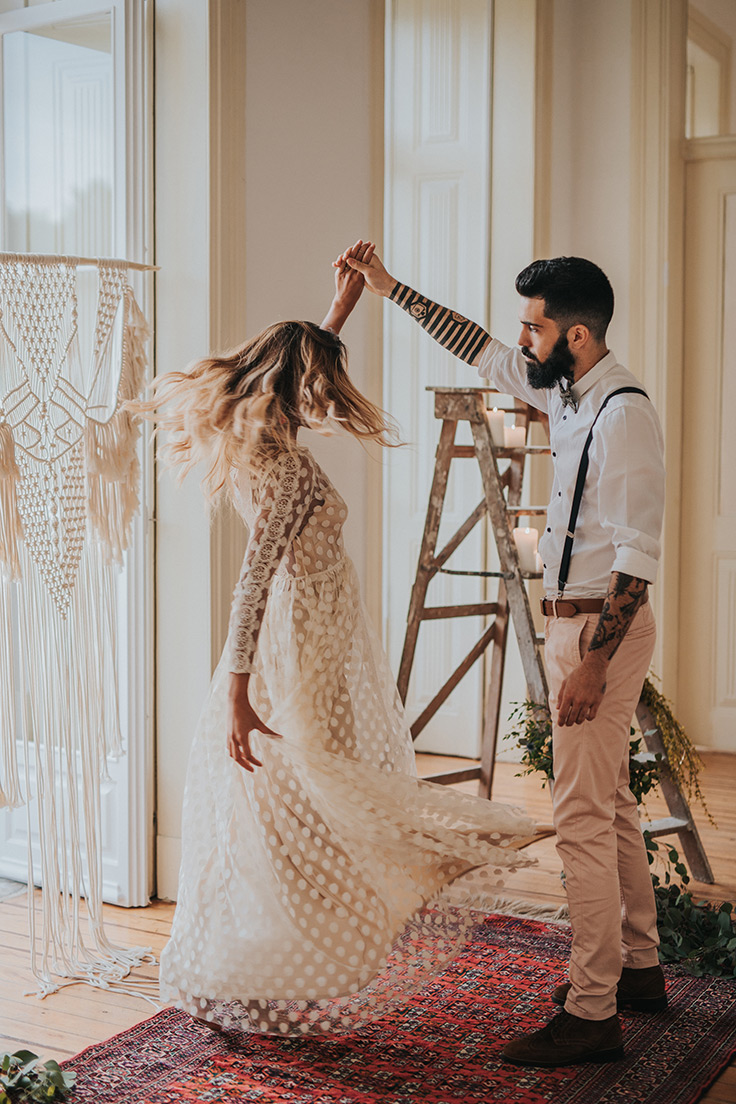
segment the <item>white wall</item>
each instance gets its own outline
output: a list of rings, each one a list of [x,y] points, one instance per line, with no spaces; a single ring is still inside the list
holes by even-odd
[[[312,0],[248,0],[246,43],[246,171],[244,197],[247,234],[247,306],[243,333],[252,334],[280,318],[322,320],[333,293],[332,259],[358,237],[382,242],[383,3],[376,0]],[[345,534],[376,624],[380,624],[380,458],[371,460],[355,441],[303,435],[347,501],[350,514]],[[381,394],[381,314],[379,300],[367,293],[342,333],[349,350],[351,373],[358,387],[380,404]]]
[[[552,98],[547,115],[551,133],[550,229],[549,255],[579,255],[593,260],[608,274],[616,297],[615,315],[609,331],[609,345],[623,362],[627,363],[629,338],[629,307],[628,296],[630,261],[629,229],[630,219],[631,18],[629,0],[554,0]],[[627,365],[637,374],[637,365]]]
[[[213,100],[214,81],[208,70],[208,11],[202,0],[156,0],[156,199],[158,283],[157,298],[157,372],[179,368],[209,350],[212,331],[209,309],[211,265],[219,263],[210,243],[210,112],[245,112],[245,176],[231,213],[234,226],[245,224],[245,310],[240,331],[243,339],[280,318],[305,318],[320,322],[332,298],[332,258],[358,236],[378,238],[382,221],[383,4],[374,0],[247,0],[242,58],[245,70],[245,102],[227,103],[227,84],[219,86],[220,102]],[[158,894],[175,897],[180,848],[180,813],[187,753],[206,693],[211,669],[210,585],[212,570],[209,532],[196,479],[180,490],[167,475],[159,481],[157,541],[158,689]],[[380,616],[381,460],[370,459],[356,442],[316,439],[314,450],[351,508],[345,535],[375,618]],[[343,331],[356,384],[377,400],[381,393],[381,314],[378,301],[367,297]]]

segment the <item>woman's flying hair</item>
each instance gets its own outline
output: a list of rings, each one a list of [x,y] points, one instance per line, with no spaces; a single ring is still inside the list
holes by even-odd
[[[244,466],[256,471],[277,453],[296,450],[294,426],[302,426],[327,435],[339,426],[358,439],[377,441],[388,448],[398,443],[396,429],[390,418],[358,391],[348,376],[346,347],[335,334],[307,321],[290,321],[273,324],[248,342],[228,352],[197,361],[185,372],[169,372],[153,381],[154,398],[130,406],[133,411],[155,419],[168,436],[161,453],[168,465],[178,467],[181,479],[198,463],[206,465],[202,485],[209,499],[215,499],[228,486],[231,469]]]

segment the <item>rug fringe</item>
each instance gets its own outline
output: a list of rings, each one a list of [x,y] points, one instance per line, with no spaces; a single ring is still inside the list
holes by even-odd
[[[487,907],[490,912],[526,919],[534,919],[552,923],[569,924],[569,910],[567,905],[554,906],[553,904],[537,903],[507,897],[499,896],[489,901]]]

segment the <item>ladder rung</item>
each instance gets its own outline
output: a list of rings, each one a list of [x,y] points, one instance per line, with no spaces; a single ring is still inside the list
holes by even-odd
[[[538,645],[545,645],[545,633],[538,633],[540,634],[535,634],[535,638]]]
[[[461,769],[424,776],[422,780],[431,782],[437,784],[450,784],[454,782],[459,782],[477,779],[481,778],[481,768],[479,766],[470,768]]]
[[[527,515],[530,516],[545,515],[547,512],[547,506],[510,506],[506,505],[506,513],[521,516]]]
[[[498,612],[498,603],[476,603],[463,605],[435,607],[425,607],[420,614],[422,620],[438,619],[471,616],[496,616]]]
[[[692,828],[692,823],[689,819],[685,819],[680,817],[666,817],[654,821],[646,822],[642,822],[642,829],[648,832],[650,836],[655,837],[670,834],[684,830],[688,830]]]
[[[551,448],[547,446],[527,446],[508,447],[506,446],[493,448],[496,456],[503,458],[512,458],[521,453],[529,455],[551,455]]]

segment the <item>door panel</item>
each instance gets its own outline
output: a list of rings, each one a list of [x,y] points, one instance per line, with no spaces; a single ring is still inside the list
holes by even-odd
[[[736,432],[736,179],[736,141],[732,157],[692,161],[687,168],[684,405],[678,711],[693,741],[724,750],[736,751]]]

